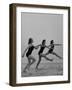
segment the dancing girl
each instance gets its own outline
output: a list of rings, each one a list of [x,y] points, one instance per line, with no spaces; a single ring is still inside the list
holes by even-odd
[[[47,55],[50,54],[54,55],[60,59],[62,59],[62,57],[58,55],[58,54],[54,52],[54,47],[57,46],[61,46],[63,44],[54,44],[54,40],[52,40],[51,39],[50,44],[48,47],[49,49],[47,53],[43,55]]]
[[[36,47],[38,46],[34,46],[33,44],[33,40],[34,39],[30,38],[29,37],[28,46],[25,50],[22,56],[23,58],[26,52],[26,56],[28,60],[28,63],[24,69],[24,72],[26,72],[27,68],[29,70],[31,65],[37,60],[32,56],[32,54],[33,50],[38,48]]]
[[[43,52],[45,48],[50,48],[44,44],[46,44],[46,40],[44,40],[41,42],[43,43],[37,46],[40,46],[40,49],[38,53],[39,58],[38,62],[36,66],[36,70],[37,70],[40,63],[42,59],[42,57],[46,59],[44,60],[52,61],[54,60],[47,57],[45,57],[47,56],[43,54]]]

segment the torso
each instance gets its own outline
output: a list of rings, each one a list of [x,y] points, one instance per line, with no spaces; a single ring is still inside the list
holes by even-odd
[[[32,54],[33,49],[34,51],[34,46],[32,46],[34,45],[30,46],[26,54],[27,57]]]
[[[53,52],[54,48],[54,44],[52,44],[50,50],[49,48],[49,53]]]
[[[41,46],[41,47],[38,53],[39,55],[42,54],[45,48],[45,46]]]

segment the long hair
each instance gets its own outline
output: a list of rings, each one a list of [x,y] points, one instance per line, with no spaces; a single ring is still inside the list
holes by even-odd
[[[42,40],[42,45],[44,45],[46,41],[47,40]]]
[[[33,43],[33,39],[31,38],[29,38],[28,43],[29,44]]]
[[[51,39],[50,44],[53,44],[54,42],[54,40],[52,40]]]

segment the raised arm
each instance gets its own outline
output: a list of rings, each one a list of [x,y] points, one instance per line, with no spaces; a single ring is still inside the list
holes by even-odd
[[[23,53],[22,56],[23,58],[25,54],[29,47],[27,47]]]

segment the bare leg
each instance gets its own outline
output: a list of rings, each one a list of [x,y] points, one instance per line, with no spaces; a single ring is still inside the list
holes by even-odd
[[[36,69],[38,69],[38,67],[41,61],[41,56],[39,54],[39,60],[36,66]]]
[[[36,61],[34,57],[31,57],[32,61],[30,64],[31,65]]]
[[[47,60],[49,61],[53,61],[54,60],[47,57],[45,56],[47,55],[41,54],[41,57],[43,57]]]
[[[48,55],[50,53],[48,52],[45,54],[43,55]]]
[[[62,57],[61,57],[57,54],[54,52],[50,53],[56,56],[60,59],[62,59]]]
[[[30,64],[30,61],[28,57],[28,63],[24,69],[24,72],[26,72],[26,68],[27,70]]]
[[[29,64],[29,62],[24,69],[23,72],[26,72],[27,67],[28,69]]]
[[[36,66],[36,69],[38,69],[38,67],[41,61],[42,56],[43,57],[47,60],[49,61],[53,61],[53,59],[50,59],[45,56],[47,55],[42,54],[39,56],[39,60]]]
[[[28,66],[28,70],[29,70],[31,65],[36,61],[34,57],[33,56],[29,56],[30,62]],[[32,60],[32,61],[31,62],[31,60]]]

